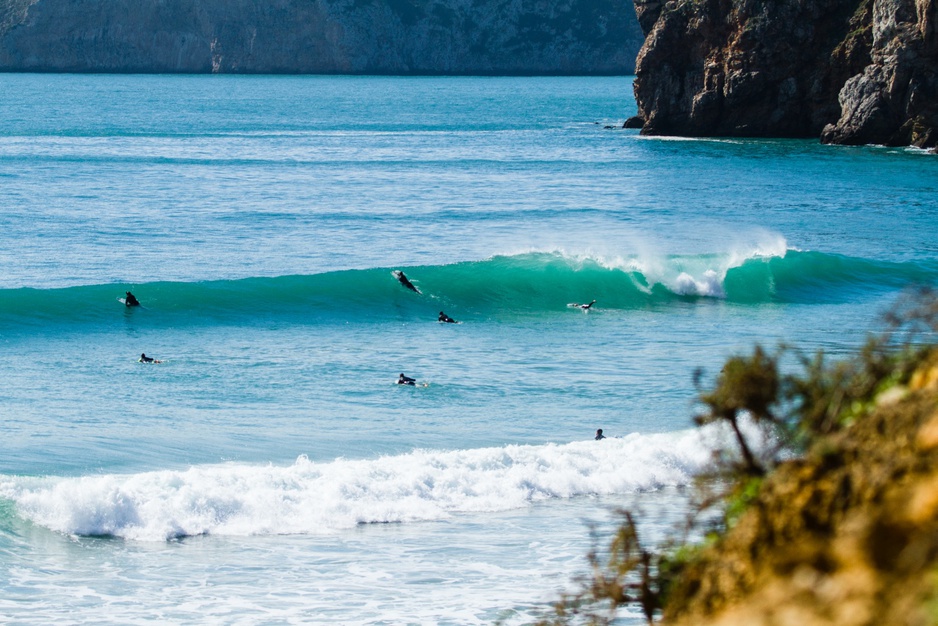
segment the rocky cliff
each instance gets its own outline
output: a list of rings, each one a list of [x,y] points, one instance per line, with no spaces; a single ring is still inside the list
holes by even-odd
[[[609,0],[0,0],[0,71],[254,73],[524,74],[630,74],[643,37],[631,5]]]
[[[938,142],[938,0],[635,0],[638,18],[647,37],[636,62],[635,93],[640,114],[630,124],[641,126],[645,134],[701,136],[818,137],[830,143],[935,146]]]

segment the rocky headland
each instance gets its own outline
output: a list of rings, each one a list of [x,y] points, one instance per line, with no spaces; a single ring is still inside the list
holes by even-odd
[[[0,0],[0,71],[61,72],[407,74],[548,74],[631,74],[643,37],[631,4],[609,0],[427,0],[139,0]]]
[[[819,137],[824,143],[935,147],[938,141],[938,0],[635,0],[638,19],[647,38],[637,58],[634,90],[640,113],[626,125],[642,128],[644,134],[659,135],[757,137]]]

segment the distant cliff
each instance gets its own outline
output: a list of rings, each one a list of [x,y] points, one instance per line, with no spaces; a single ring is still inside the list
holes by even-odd
[[[829,143],[937,146],[938,136],[938,0],[670,0],[635,0],[636,10],[647,39],[637,58],[635,92],[640,114],[630,124],[641,125],[646,135],[817,137]]]
[[[643,37],[631,4],[615,0],[0,0],[0,71],[240,73],[515,74],[630,74]]]

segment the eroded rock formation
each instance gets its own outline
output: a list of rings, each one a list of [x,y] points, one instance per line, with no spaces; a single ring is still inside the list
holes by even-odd
[[[892,0],[873,3],[871,63],[859,74],[849,79],[840,92],[841,115],[837,122],[825,127],[821,138],[824,142],[854,144],[877,143],[934,147],[938,142],[938,34],[935,29],[938,18],[938,4],[933,0]]]
[[[824,142],[851,144],[873,143],[933,147],[938,143],[938,45],[936,0],[648,0],[635,0],[637,16],[647,37],[637,59],[635,93],[639,109],[638,123],[646,134],[704,136],[821,137]]]

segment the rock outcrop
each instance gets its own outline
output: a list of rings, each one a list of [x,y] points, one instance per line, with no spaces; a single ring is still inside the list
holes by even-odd
[[[647,37],[636,61],[635,94],[639,110],[638,119],[630,122],[633,126],[640,123],[644,134],[700,136],[817,137],[831,143],[935,146],[938,141],[938,37],[936,30],[938,0],[659,0],[635,0],[638,19]]]
[[[327,0],[0,0],[0,71],[99,72],[469,74],[630,74],[643,37],[631,5],[609,0]]]
[[[821,139],[826,142],[851,144],[882,143],[889,145],[914,145],[933,148],[938,142],[938,8],[936,0],[894,0],[890,2],[874,2],[872,26],[873,44],[870,64],[859,74],[849,79],[840,92],[841,117],[836,123],[825,127]]]

